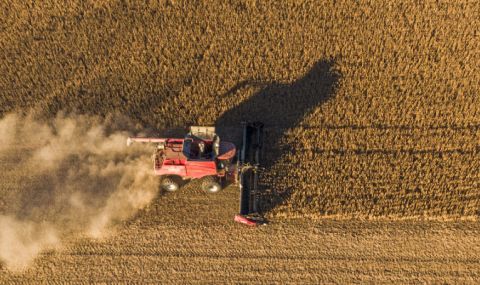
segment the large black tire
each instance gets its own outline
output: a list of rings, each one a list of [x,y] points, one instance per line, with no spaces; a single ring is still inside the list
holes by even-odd
[[[162,178],[160,184],[161,189],[168,192],[173,192],[177,191],[180,187],[180,184],[179,179],[171,176],[167,176],[167,177]]]
[[[220,192],[222,189],[222,187],[217,177],[212,176],[208,176],[202,179],[202,190],[206,192],[212,194]]]

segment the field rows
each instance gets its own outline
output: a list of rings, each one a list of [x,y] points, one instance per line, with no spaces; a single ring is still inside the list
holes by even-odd
[[[284,142],[292,146],[292,148],[297,149],[328,152],[329,150],[336,151],[377,151],[394,152],[392,151],[406,152],[410,150],[413,152],[430,151],[447,152],[449,151],[468,152],[474,152],[479,149],[480,129],[475,127],[467,128],[449,128],[449,127],[421,129],[409,128],[400,128],[387,126],[377,127],[338,127],[334,126],[324,127],[319,127],[301,126],[285,132],[287,133],[283,137]],[[266,128],[266,132],[275,132],[275,127]],[[268,134],[266,138],[268,141]]]
[[[149,221],[138,219],[105,242],[100,241],[78,240],[60,252],[43,254],[32,269],[21,275],[4,274],[1,280],[8,281],[20,280],[34,282],[46,282],[53,279],[69,282],[76,281],[141,280],[145,282],[153,282],[165,278],[174,283],[184,281],[205,283],[232,280],[242,283],[255,281],[260,283],[297,282],[436,282],[441,280],[447,282],[473,282],[480,277],[477,273],[480,268],[477,225],[470,223],[453,224],[400,222],[394,223],[376,222],[358,223],[325,221],[321,223],[308,224],[300,221],[290,224],[273,224],[257,230],[245,232],[245,228],[229,224],[210,226],[208,231],[195,227],[184,226],[183,238],[178,238],[178,228],[171,226],[151,226],[147,229],[136,227]],[[132,234],[137,237],[135,243],[131,242]],[[280,231],[282,235],[274,235]]]
[[[318,153],[314,151],[300,149],[298,152],[311,159],[303,162],[293,154],[286,155],[272,170],[266,172],[264,181],[272,183],[266,187],[271,191],[286,195],[285,207],[280,210],[298,216],[305,214],[318,217],[322,215],[376,216],[432,216],[445,217],[478,216],[480,196],[478,189],[480,178],[478,171],[479,161],[469,153],[460,154],[446,152],[408,153],[383,151],[363,154],[354,152],[337,153],[333,152]],[[296,165],[288,171],[284,171],[288,165]]]

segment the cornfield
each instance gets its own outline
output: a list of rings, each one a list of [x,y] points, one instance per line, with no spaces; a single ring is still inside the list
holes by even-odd
[[[191,124],[215,125],[221,132],[237,126],[243,120],[260,120],[266,124],[265,169],[261,176],[262,186],[261,208],[270,220],[288,223],[302,218],[315,223],[327,223],[324,219],[451,220],[477,220],[480,212],[480,96],[480,4],[476,1],[268,1],[243,0],[203,2],[167,0],[133,1],[50,1],[3,1],[0,5],[0,114],[19,113],[32,114],[40,120],[47,121],[60,113],[107,116],[122,113],[141,127],[160,130],[185,127]],[[195,212],[195,203],[209,203],[211,198],[200,198],[176,203]],[[220,219],[228,223],[229,213],[220,211]],[[308,282],[333,281],[327,278],[303,280]],[[220,262],[213,267],[219,272],[225,269]],[[424,281],[452,280],[419,278]],[[355,282],[351,278],[342,279],[345,283]],[[204,272],[210,281],[218,280]],[[315,235],[310,228],[308,235]]]

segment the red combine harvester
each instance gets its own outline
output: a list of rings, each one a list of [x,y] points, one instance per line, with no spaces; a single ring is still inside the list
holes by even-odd
[[[155,143],[156,149],[153,156],[154,166],[154,174],[161,177],[161,189],[171,192],[178,190],[183,183],[192,179],[201,179],[201,188],[208,193],[217,193],[229,184],[237,184],[240,189],[240,210],[233,220],[237,222],[252,226],[265,223],[258,213],[258,175],[263,139],[263,124],[259,122],[248,123],[244,122],[243,127],[242,145],[238,150],[234,143],[222,141],[216,133],[214,127],[192,126],[188,134],[183,138],[148,138],[136,137],[128,138],[127,146],[134,142]]]

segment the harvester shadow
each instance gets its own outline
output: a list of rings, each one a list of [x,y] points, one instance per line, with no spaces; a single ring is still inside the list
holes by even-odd
[[[318,60],[305,75],[292,83],[286,84],[274,82],[268,83],[263,83],[255,81],[243,81],[231,88],[224,96],[232,96],[248,86],[262,87],[259,91],[235,107],[222,114],[216,122],[217,133],[222,137],[230,139],[239,145],[241,137],[232,137],[231,134],[240,132],[232,132],[231,126],[237,125],[242,121],[260,121],[264,123],[265,127],[263,146],[263,156],[262,165],[266,176],[274,165],[279,162],[282,157],[295,149],[295,144],[286,142],[288,131],[298,126],[306,118],[335,94],[335,86],[341,76],[333,70],[334,60]],[[281,204],[292,194],[295,189],[283,189],[279,192],[263,180],[261,184],[260,195],[258,203],[260,212],[264,214]],[[288,167],[295,167],[295,164]]]

